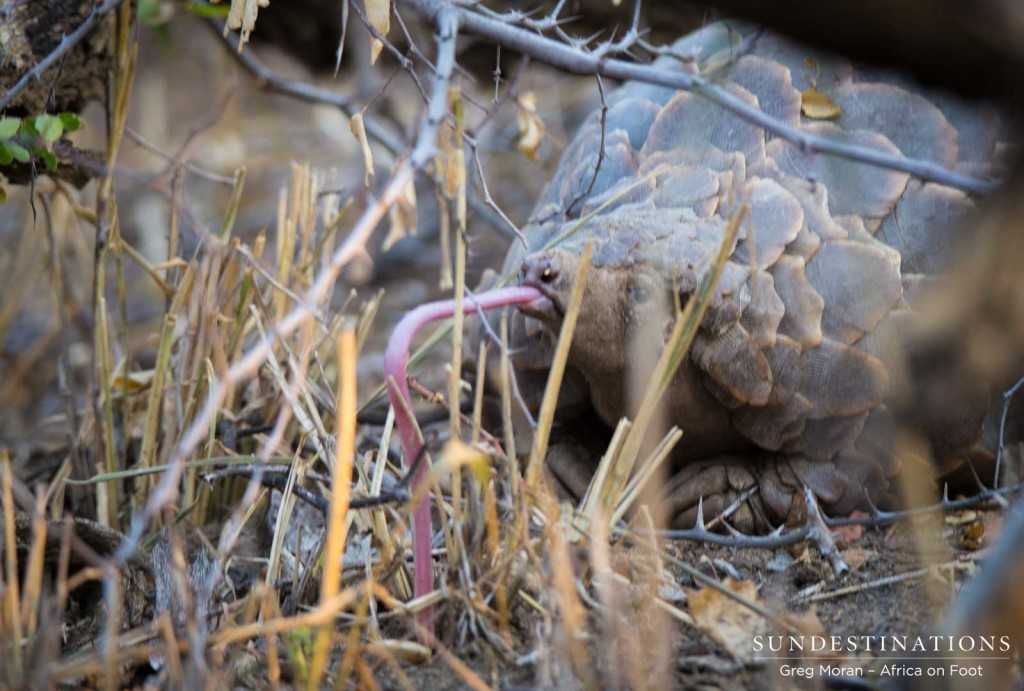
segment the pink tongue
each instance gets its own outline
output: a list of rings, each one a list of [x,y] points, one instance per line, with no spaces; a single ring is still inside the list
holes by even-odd
[[[412,416],[412,401],[409,389],[407,370],[411,342],[417,331],[426,323],[452,315],[455,307],[453,299],[423,304],[406,314],[394,329],[385,353],[385,370],[388,381],[388,393],[395,412],[395,421],[401,437],[406,463],[411,463],[419,454],[421,443],[415,420]],[[414,594],[418,599],[433,590],[433,570],[431,552],[431,525],[430,504],[424,495],[413,511]],[[536,302],[545,299],[535,287],[519,286],[488,291],[463,302],[463,310],[468,313],[511,305]],[[431,607],[427,607],[416,613],[416,620],[432,638],[433,624]],[[426,464],[420,464],[414,480],[414,490],[427,478]]]

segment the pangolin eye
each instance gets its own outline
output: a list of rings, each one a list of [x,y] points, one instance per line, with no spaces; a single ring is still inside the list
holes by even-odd
[[[643,304],[649,301],[650,297],[651,297],[650,292],[647,288],[640,286],[635,286],[630,289],[629,294],[631,300],[638,304]]]

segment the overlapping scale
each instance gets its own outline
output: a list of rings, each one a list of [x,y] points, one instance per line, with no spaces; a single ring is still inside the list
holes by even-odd
[[[788,481],[805,482],[840,506],[852,499],[844,482],[879,482],[899,469],[888,445],[891,423],[884,401],[907,376],[903,349],[920,295],[950,263],[957,236],[954,223],[973,206],[964,193],[913,180],[906,174],[814,152],[764,131],[694,94],[634,82],[608,97],[604,159],[595,179],[594,171],[601,139],[599,124],[590,120],[570,146],[533,217],[562,219],[529,236],[533,250],[583,216],[589,219],[564,246],[576,250],[589,238],[596,242],[594,266],[627,271],[640,266],[655,266],[687,301],[708,271],[726,227],[744,205],[750,210],[690,352],[690,362],[673,386],[701,388],[701,396],[675,394],[671,399],[721,405],[714,414],[673,408],[668,421],[681,426],[689,439],[701,434],[687,423],[718,416],[728,420],[736,435],[721,442],[727,453],[750,443],[769,451],[795,455]],[[817,52],[768,33],[752,36],[742,25],[714,24],[677,42],[672,49],[686,61],[663,55],[656,64],[702,74],[743,102],[811,134],[896,155],[906,155],[977,174],[990,174],[999,139],[997,119],[953,99],[922,92],[879,70],[857,71],[845,60]],[[814,87],[843,110],[834,121],[813,120],[801,114],[801,93]],[[569,363],[584,371],[587,363]]]

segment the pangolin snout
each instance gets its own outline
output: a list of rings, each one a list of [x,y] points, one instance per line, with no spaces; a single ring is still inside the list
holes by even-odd
[[[561,258],[554,252],[541,252],[531,254],[523,259],[520,269],[520,281],[522,285],[534,287],[540,291],[542,296],[536,300],[519,306],[520,311],[530,317],[534,317],[551,326],[560,322],[564,315],[558,280],[563,267]]]
[[[530,285],[540,288],[545,285],[553,284],[559,276],[561,268],[558,258],[550,253],[544,252],[529,255],[523,259],[520,269],[521,282],[525,285]]]

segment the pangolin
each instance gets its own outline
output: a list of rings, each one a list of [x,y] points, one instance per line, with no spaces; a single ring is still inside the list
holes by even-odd
[[[636,411],[630,379],[652,355],[635,344],[646,337],[663,346],[679,304],[685,304],[708,271],[730,219],[744,207],[739,234],[690,351],[666,393],[667,422],[684,430],[674,456],[677,474],[670,491],[679,527],[691,526],[700,497],[706,513],[725,506],[754,482],[760,491],[736,520],[747,525],[783,521],[801,487],[809,487],[828,511],[845,512],[884,497],[901,464],[893,450],[891,399],[907,375],[904,338],[917,320],[915,308],[955,258],[960,220],[974,205],[968,194],[900,172],[802,150],[692,93],[629,82],[609,96],[605,116],[587,121],[569,146],[524,229],[526,243],[512,246],[503,269],[545,295],[511,316],[512,351],[522,389],[543,382],[586,241],[595,243],[592,264],[569,358],[562,408],[584,402],[610,427]],[[698,72],[765,114],[808,132],[982,176],[994,175],[1002,133],[995,113],[922,90],[887,72],[858,67],[775,36],[717,23],[677,41],[672,52],[693,60],[659,57],[657,66]],[[925,432],[936,460],[959,458],[978,441],[989,398],[983,386],[976,396],[964,396],[952,414],[937,415]],[[829,119],[815,119],[814,104],[824,106]]]

